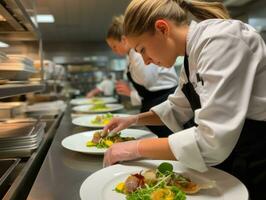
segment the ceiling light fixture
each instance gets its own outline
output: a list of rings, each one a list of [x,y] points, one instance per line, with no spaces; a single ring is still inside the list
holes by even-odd
[[[50,14],[38,14],[36,17],[38,23],[54,23],[55,21],[54,16]]]
[[[4,48],[9,47],[9,44],[5,43],[0,41],[0,48]]]

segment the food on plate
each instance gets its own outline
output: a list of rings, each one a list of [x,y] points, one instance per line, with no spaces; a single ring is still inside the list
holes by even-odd
[[[156,169],[149,169],[143,172],[144,171],[134,174],[130,175],[125,181],[120,183],[116,186],[115,191],[126,195],[126,200],[162,200],[160,199],[169,200],[186,200],[186,194],[192,194],[197,193],[200,189],[204,189],[204,188],[190,180],[189,178],[181,174],[174,172],[172,164],[165,162],[159,165]],[[212,187],[214,186],[212,182]],[[211,188],[210,186],[207,188]]]
[[[100,104],[98,103],[103,104],[104,102],[104,101],[98,98],[93,98],[89,101],[94,104]]]
[[[94,111],[101,111],[106,110],[111,108],[105,105],[107,104],[103,103],[97,103],[95,104],[91,107],[90,106],[89,110]]]
[[[98,115],[93,119],[91,121],[92,124],[99,125],[105,125],[109,123],[110,121],[114,116],[112,113],[108,113],[106,114]]]
[[[134,137],[123,137],[122,138],[121,133],[118,133],[113,136],[101,136],[102,131],[96,131],[93,136],[92,140],[88,141],[86,144],[87,147],[105,148],[109,148],[111,146],[115,143],[123,142],[132,140],[136,140],[135,139]]]

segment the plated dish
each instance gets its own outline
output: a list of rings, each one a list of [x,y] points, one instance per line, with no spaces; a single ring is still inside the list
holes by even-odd
[[[96,104],[92,105],[86,105],[76,106],[72,109],[77,112],[90,113],[102,113],[116,111],[123,109],[125,107],[121,104]]]
[[[75,134],[67,137],[61,142],[62,146],[66,148],[67,149],[78,152],[90,154],[94,154],[103,155],[107,149],[108,148],[98,148],[94,146],[90,147],[87,146],[88,141],[92,141],[94,133],[102,130],[96,130],[92,131],[88,131]],[[134,137],[135,139],[150,138],[156,138],[157,136],[149,131],[136,129],[126,129],[121,131],[121,136],[124,137]]]
[[[115,134],[111,136],[105,135],[106,136],[102,136],[103,131],[101,130],[99,131],[95,131],[93,135],[92,139],[87,141],[86,144],[87,147],[95,147],[98,149],[106,149],[112,146],[113,144],[123,142],[134,140],[136,140],[137,139],[133,136],[123,136],[122,137],[121,132]]]
[[[101,128],[108,124],[110,120],[114,117],[127,117],[131,115],[125,114],[115,114],[107,113],[105,114],[93,114],[80,117],[76,118],[72,120],[72,123],[79,126],[88,127]]]
[[[213,185],[208,189],[201,190],[197,193],[193,194],[186,194],[184,199],[191,200],[218,200],[235,199],[248,200],[248,193],[246,187],[238,179],[227,173],[220,170],[213,168],[209,168],[208,172],[202,173],[186,168],[177,161],[146,160],[141,160],[143,161],[128,162],[124,164],[117,164],[100,170],[89,176],[82,184],[80,190],[80,196],[82,200],[89,199],[100,200],[125,200],[126,198],[125,194],[116,192],[116,189],[119,183],[124,182],[130,175],[146,171],[152,169],[156,168],[163,162],[170,162],[173,166],[173,172],[181,174],[185,177],[189,177],[193,183],[201,185],[207,184],[215,182],[215,185]]]
[[[70,104],[75,105],[84,105],[88,104],[103,103],[114,103],[118,101],[113,97],[95,97],[93,98],[80,98],[72,99],[70,102]]]

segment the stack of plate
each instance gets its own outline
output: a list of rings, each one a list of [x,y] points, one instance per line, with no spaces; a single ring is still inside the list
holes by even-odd
[[[8,55],[8,59],[4,60],[0,62],[0,78],[15,81],[24,81],[28,80],[29,77],[33,75],[36,71],[33,65],[33,61],[25,56],[23,55]]]
[[[66,103],[60,100],[56,100],[58,101],[45,102],[41,103],[36,103],[32,105],[28,105],[26,108],[25,112],[26,112],[28,116],[35,117],[42,116],[46,116],[50,115],[55,116],[57,115],[66,109]]]
[[[26,157],[30,156],[34,149],[38,148],[39,145],[43,137],[44,133],[45,123],[43,122],[32,122],[34,123],[29,122],[27,123],[0,123],[0,156],[1,158],[6,157]]]

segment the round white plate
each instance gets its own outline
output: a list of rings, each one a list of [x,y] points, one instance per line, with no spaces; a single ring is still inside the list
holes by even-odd
[[[70,102],[70,104],[75,105],[80,105],[93,104],[93,98],[75,98],[77,99],[72,99]],[[99,99],[100,100],[104,102],[102,103],[113,103],[118,102],[116,101],[118,100],[113,97],[95,97],[95,99]]]
[[[72,120],[72,123],[79,126],[88,127],[98,128],[102,128],[106,125],[102,124],[96,124],[92,123],[92,120],[94,120],[96,116],[101,115],[103,114],[91,114],[93,115],[88,115],[76,118]],[[126,114],[122,114],[118,113],[120,114],[113,114],[115,118],[116,117],[127,117],[131,115]]]
[[[77,112],[92,113],[102,113],[116,111],[123,109],[125,107],[121,104],[106,104],[106,105],[108,108],[104,110],[91,110],[89,109],[93,107],[93,105],[83,105],[74,107],[73,110]]]
[[[89,131],[83,132],[66,137],[62,142],[62,146],[70,150],[80,152],[82,153],[93,154],[103,155],[105,153],[106,149],[101,149],[94,147],[87,147],[86,144],[89,140],[92,140],[94,132],[99,131],[97,130],[92,130],[94,131]],[[126,129],[121,131],[121,136],[126,137],[135,137],[136,139],[149,138],[156,138],[157,136],[149,131],[136,129]]]
[[[126,196],[115,191],[114,190],[117,184],[125,181],[127,177],[131,174],[138,173],[143,170],[151,168],[155,168],[164,161],[154,160],[141,160],[143,161],[130,162],[123,164],[118,164],[104,168],[96,172],[88,177],[82,184],[80,190],[80,194],[81,200],[93,199],[94,200],[125,200]],[[197,193],[193,195],[186,195],[186,200],[231,200],[235,199],[248,200],[248,193],[246,187],[238,179],[227,173],[220,170],[213,168],[209,168],[208,172],[202,173],[188,169],[176,161],[165,161],[172,163],[174,167],[174,172],[182,173],[186,176],[190,177],[193,182],[200,183],[205,183],[209,181],[215,181],[217,186],[213,187],[215,188],[202,190]]]

